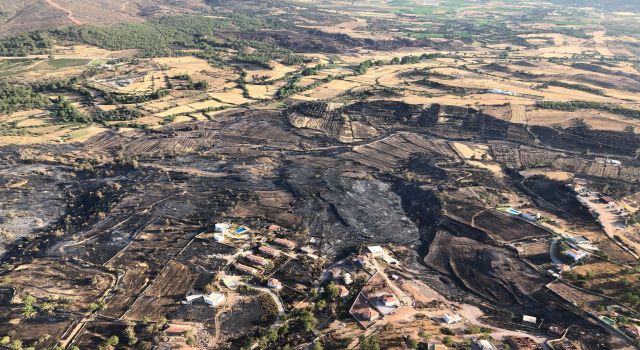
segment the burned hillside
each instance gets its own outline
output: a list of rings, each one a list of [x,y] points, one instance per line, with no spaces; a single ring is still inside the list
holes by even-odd
[[[596,159],[570,152],[576,144],[538,138],[533,130],[495,118],[473,109],[435,105],[425,106],[393,101],[366,100],[353,103],[301,103],[283,111],[246,109],[218,114],[214,120],[174,124],[154,130],[122,133],[106,133],[70,147],[53,147],[26,160],[12,152],[5,153],[14,165],[1,171],[2,190],[15,196],[39,186],[43,198],[29,197],[51,206],[43,217],[43,227],[20,231],[29,240],[16,240],[3,259],[13,264],[4,268],[3,275],[16,282],[17,293],[26,293],[31,282],[25,271],[35,270],[34,277],[70,284],[70,276],[42,274],[41,264],[64,262],[78,271],[76,279],[95,272],[97,283],[87,282],[69,309],[93,313],[102,320],[116,318],[131,322],[162,322],[166,318],[202,320],[207,314],[180,303],[193,289],[203,290],[214,279],[239,270],[252,274],[255,282],[264,270],[288,284],[282,294],[288,304],[300,303],[320,266],[309,257],[266,260],[257,249],[241,257],[239,251],[250,244],[235,241],[213,242],[210,233],[217,222],[236,222],[239,229],[268,227],[275,238],[287,240],[277,248],[289,252],[287,246],[304,246],[312,255],[333,261],[356,254],[371,245],[393,245],[412,250],[405,262],[432,282],[432,288],[446,296],[467,295],[469,299],[487,303],[496,310],[496,320],[516,310],[562,321],[567,314],[545,308],[543,300],[549,278],[521,258],[510,245],[550,238],[549,229],[497,209],[515,203],[536,208],[536,198],[520,192],[523,185],[553,205],[538,204],[540,210],[566,211],[567,200],[533,178],[525,180],[508,174],[533,165],[566,170],[568,162],[595,163]],[[249,296],[242,296],[236,307],[238,328],[228,329],[237,321],[229,321],[219,332],[231,342],[253,333],[263,319],[257,316],[258,303]],[[87,330],[69,340],[86,345],[109,334],[99,323],[64,318],[69,327],[84,324]],[[574,172],[625,180],[624,171],[637,171],[636,161],[625,157],[617,173],[595,172],[582,166]],[[5,321],[14,318],[20,304],[6,302],[1,305]],[[630,144],[616,146],[620,135],[614,135],[606,149],[627,155]],[[39,319],[29,328],[46,326],[49,321]],[[19,201],[6,203],[7,211],[17,207]],[[33,291],[35,297],[46,301],[48,297]],[[232,320],[225,313],[220,320]],[[344,128],[352,130],[348,138]]]

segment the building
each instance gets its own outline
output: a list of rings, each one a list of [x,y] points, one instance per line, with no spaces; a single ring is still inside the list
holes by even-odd
[[[522,319],[523,324],[527,325],[531,325],[535,326],[537,323],[537,318],[529,315],[524,315],[523,314]]]
[[[496,348],[492,343],[485,339],[483,339],[476,341],[474,344],[474,349],[481,350],[496,350]]]
[[[295,242],[285,239],[279,238],[277,238],[273,240],[273,243],[277,245],[285,248],[289,250],[291,250],[295,249],[296,245]]]
[[[281,230],[281,227],[277,225],[273,224],[269,226],[268,229],[271,232],[276,232]]]
[[[370,307],[363,307],[353,311],[353,314],[357,319],[365,321],[374,321],[380,318],[380,314],[377,311]]]
[[[443,344],[430,343],[428,346],[428,350],[447,350],[448,348]]]
[[[539,345],[532,338],[526,337],[512,337],[510,336],[506,338],[508,342],[514,350],[535,350],[539,348]]]
[[[579,244],[583,244],[590,243],[590,241],[587,237],[583,236],[575,236],[570,238],[574,243]]]
[[[353,279],[351,274],[347,272],[342,275],[342,279],[345,285],[351,285],[353,283]]]
[[[267,285],[269,288],[278,290],[282,289],[282,283],[277,279],[273,278],[269,278],[267,284]]]
[[[354,260],[357,264],[363,268],[367,269],[371,267],[371,262],[367,256],[363,255],[358,255]]]
[[[269,262],[270,261],[262,257],[255,255],[247,255],[245,258],[246,260],[255,265],[260,266],[264,266],[268,265]]]
[[[313,255],[315,253],[315,249],[314,249],[310,246],[304,246],[300,248],[301,249],[299,250],[308,255]]]
[[[388,264],[393,265],[397,265],[398,263],[398,261],[396,259],[385,254],[381,256],[382,260],[386,262]]]
[[[564,252],[563,254],[571,258],[575,262],[577,262],[583,259],[587,256],[588,256],[588,253],[574,249],[569,249],[565,251]]]
[[[240,263],[236,263],[235,265],[234,263],[234,268],[240,272],[251,275],[257,275],[258,271],[256,269],[246,265]]]
[[[225,236],[222,234],[218,233],[214,233],[213,237],[215,242],[224,242],[225,240]]]
[[[259,252],[263,254],[272,258],[275,258],[279,256],[281,252],[279,250],[272,248],[268,246],[260,246],[258,249]]]
[[[615,199],[609,196],[601,196],[600,198],[603,203],[608,204],[613,204],[615,203]]]
[[[635,339],[640,339],[640,326],[639,326],[635,324],[628,324],[625,328],[626,333],[631,337]]]
[[[219,306],[224,302],[225,298],[224,294],[216,292],[206,295],[200,294],[195,294],[186,296],[185,300],[181,303],[185,305],[190,305],[194,302],[203,302],[208,305],[215,307]]]
[[[375,257],[380,257],[384,255],[385,255],[385,250],[380,246],[368,246],[367,248],[370,253]]]
[[[214,226],[214,231],[220,233],[227,233],[231,226],[229,223],[216,223]]]
[[[203,297],[203,295],[201,294],[195,294],[191,295],[187,295],[184,301],[181,303],[185,305],[190,305],[195,301]]]
[[[350,293],[348,289],[344,286],[340,285],[338,287],[340,291],[340,297],[342,298],[346,298]]]
[[[606,164],[614,165],[615,166],[620,166],[622,165],[621,161],[614,159],[607,159],[606,162]]]
[[[576,343],[572,341],[567,339],[563,339],[562,341],[556,344],[554,343],[553,345],[555,350],[581,350],[581,347]]]
[[[558,325],[551,325],[548,329],[548,333],[558,336],[562,336],[564,334],[565,330],[565,328]]]
[[[456,314],[451,315],[447,314],[445,314],[442,319],[443,319],[445,323],[450,324],[454,324],[460,322],[462,319],[460,315]]]
[[[389,307],[400,307],[400,302],[396,296],[392,295],[385,295],[381,297],[380,296],[380,300],[384,306]]]
[[[216,292],[207,295],[203,295],[203,299],[206,304],[215,307],[217,307],[223,304],[225,300],[225,298],[224,294]]]

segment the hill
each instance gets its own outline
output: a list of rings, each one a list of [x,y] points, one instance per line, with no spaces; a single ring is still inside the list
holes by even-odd
[[[21,1],[7,0],[0,0],[0,36],[4,37],[28,31],[58,28],[70,25],[88,24],[95,25],[107,25],[125,22],[142,22],[147,18],[156,16],[200,12],[208,11],[209,7],[203,0],[181,0],[177,1],[163,0],[88,0],[84,1],[74,0],[25,0]]]

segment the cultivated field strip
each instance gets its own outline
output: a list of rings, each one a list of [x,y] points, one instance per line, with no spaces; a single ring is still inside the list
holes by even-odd
[[[404,162],[416,155],[424,153],[435,154],[442,157],[451,158],[456,158],[455,154],[450,148],[445,141],[439,140],[427,139],[421,135],[410,133],[400,133],[388,137],[365,145],[353,147],[352,151],[339,156],[342,158],[352,160],[365,165],[384,171],[390,171],[402,166]]]
[[[511,103],[510,106],[511,113],[511,117],[510,121],[511,123],[522,124],[527,124],[528,122],[527,116],[526,113],[526,108],[524,105]]]
[[[576,173],[600,177],[611,178],[635,182],[640,181],[640,167],[628,166],[621,166],[574,157],[569,157],[559,152],[548,151],[526,147],[522,147],[518,148],[513,145],[501,143],[493,143],[490,148],[495,159],[509,168],[518,169],[525,167],[551,166],[560,170]]]
[[[175,260],[171,260],[152,283],[124,314],[123,319],[139,321],[148,316],[153,322],[158,320],[176,306],[176,301],[186,295],[192,284],[196,280],[196,275],[192,273],[189,267]]]
[[[258,147],[275,150],[292,150],[297,151],[301,150],[302,139],[288,134],[275,132],[270,135],[268,131],[256,130],[253,134],[249,131],[244,134],[236,134],[229,131],[207,130],[197,130],[188,132],[178,131],[171,132],[171,137],[160,135],[134,135],[140,137],[124,137],[113,134],[98,139],[89,143],[85,148],[94,152],[108,153],[116,150],[124,155],[131,156],[149,155],[167,153],[188,153],[200,150],[233,146]]]

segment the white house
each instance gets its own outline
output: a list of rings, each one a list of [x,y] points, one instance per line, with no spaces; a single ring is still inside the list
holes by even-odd
[[[382,303],[383,301],[384,306],[389,307],[396,307],[396,308],[400,306],[400,302],[397,297],[396,297],[393,295],[386,295],[382,297],[381,298]]]
[[[344,273],[342,277],[343,281],[345,285],[349,285],[353,283],[353,281],[352,277],[350,273]]]
[[[585,252],[576,250],[577,249],[569,249],[565,251],[564,254],[565,255],[571,258],[576,262],[581,260],[587,256],[589,255]]]
[[[282,283],[277,279],[273,278],[269,278],[267,284],[269,288],[278,290],[281,289],[282,289]]]
[[[380,246],[368,246],[367,248],[370,253],[375,257],[379,257],[385,255],[385,250]]]
[[[460,315],[456,314],[451,315],[447,314],[446,313],[443,317],[444,322],[448,324],[454,324],[460,322],[462,319]]]
[[[216,292],[207,295],[203,295],[203,299],[206,304],[211,306],[216,307],[223,304],[225,300],[225,298],[224,294]]]
[[[488,340],[483,339],[476,342],[478,349],[483,350],[494,350],[496,349],[494,345],[489,342]]]
[[[214,226],[214,228],[215,232],[222,233],[227,233],[231,226],[229,223],[216,223]]]

